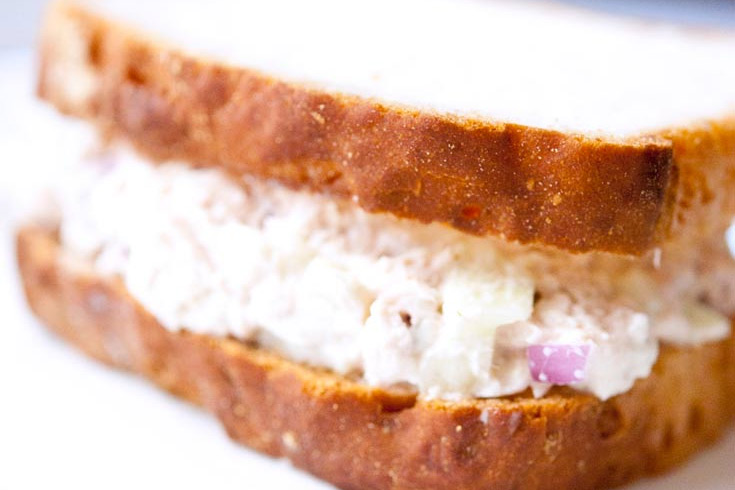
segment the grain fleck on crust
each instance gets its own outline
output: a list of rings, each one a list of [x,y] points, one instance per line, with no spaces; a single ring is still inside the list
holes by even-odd
[[[205,407],[220,419],[230,437],[267,454],[290,459],[296,465],[344,489],[547,489],[572,488],[580,490],[614,486],[672,467],[717,438],[735,415],[735,339],[698,347],[684,348],[665,347],[651,377],[637,383],[632,390],[605,402],[561,389],[540,400],[525,396],[461,402],[425,401],[405,393],[371,389],[333,374],[286,361],[278,356],[235,341],[166,331],[127,294],[118,281],[102,278],[63,254],[52,233],[28,227],[19,233],[17,247],[20,268],[30,307],[50,328],[87,353],[108,364],[139,373],[173,393]]]

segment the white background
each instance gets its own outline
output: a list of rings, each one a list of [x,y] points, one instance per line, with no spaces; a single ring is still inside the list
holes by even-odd
[[[636,14],[648,18],[668,19],[683,22],[721,26],[735,26],[735,1],[729,0],[607,0],[561,0],[567,3],[588,6],[615,12]],[[35,35],[37,23],[46,0],[0,0],[0,47],[27,45],[31,43]],[[129,0],[133,2],[141,0]]]
[[[39,177],[53,175],[55,155],[64,147],[68,122],[56,130],[58,119],[51,110],[32,100],[32,64],[29,51],[17,47],[28,46],[33,38],[42,0],[18,1],[0,0],[0,311],[4,320],[0,326],[0,490],[55,488],[96,489],[164,488],[271,489],[294,488],[312,490],[331,488],[279,462],[265,458],[230,442],[213,418],[161,392],[141,380],[94,364],[43,330],[28,313],[22,301],[14,264],[11,232],[15,218],[32,195]],[[688,465],[668,475],[629,488],[637,490],[722,490],[735,488],[735,433],[731,432],[718,446],[699,455]],[[648,17],[668,16],[698,23],[708,20],[719,25],[735,25],[735,2],[670,2],[663,12],[659,2],[636,1],[621,7],[641,11]],[[608,9],[619,10],[622,2],[607,2]],[[39,137],[50,130],[55,136]],[[571,3],[595,3],[582,0]]]

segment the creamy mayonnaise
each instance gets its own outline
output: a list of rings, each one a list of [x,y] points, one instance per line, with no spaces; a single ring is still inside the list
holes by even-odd
[[[731,329],[725,316],[697,301],[697,289],[690,284],[671,283],[630,260],[601,255],[575,256],[508,245],[493,239],[471,237],[438,225],[424,225],[388,216],[367,214],[350,203],[286,189],[273,183],[249,180],[236,183],[215,170],[195,170],[180,164],[149,165],[127,150],[115,149],[90,159],[61,182],[57,193],[62,245],[73,254],[91,260],[99,272],[120,277],[130,293],[167,328],[253,340],[294,360],[362,376],[366,383],[377,386],[410,385],[427,398],[496,397],[531,389],[540,397],[553,383],[532,377],[526,350],[533,345],[585,345],[586,366],[572,386],[604,399],[628,390],[638,378],[648,376],[658,354],[659,341],[698,343],[726,337]]]

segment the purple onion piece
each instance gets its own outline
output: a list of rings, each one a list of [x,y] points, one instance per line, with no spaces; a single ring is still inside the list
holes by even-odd
[[[561,344],[540,344],[528,346],[527,355],[529,368],[534,381],[558,385],[566,385],[584,381],[586,373],[587,360],[591,347],[586,344],[579,345]]]

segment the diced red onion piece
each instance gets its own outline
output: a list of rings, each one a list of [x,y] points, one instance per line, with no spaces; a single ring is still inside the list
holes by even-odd
[[[564,385],[584,381],[588,355],[590,351],[590,345],[566,345],[540,344],[527,347],[527,355],[529,367],[532,377],[535,381],[559,385]]]

